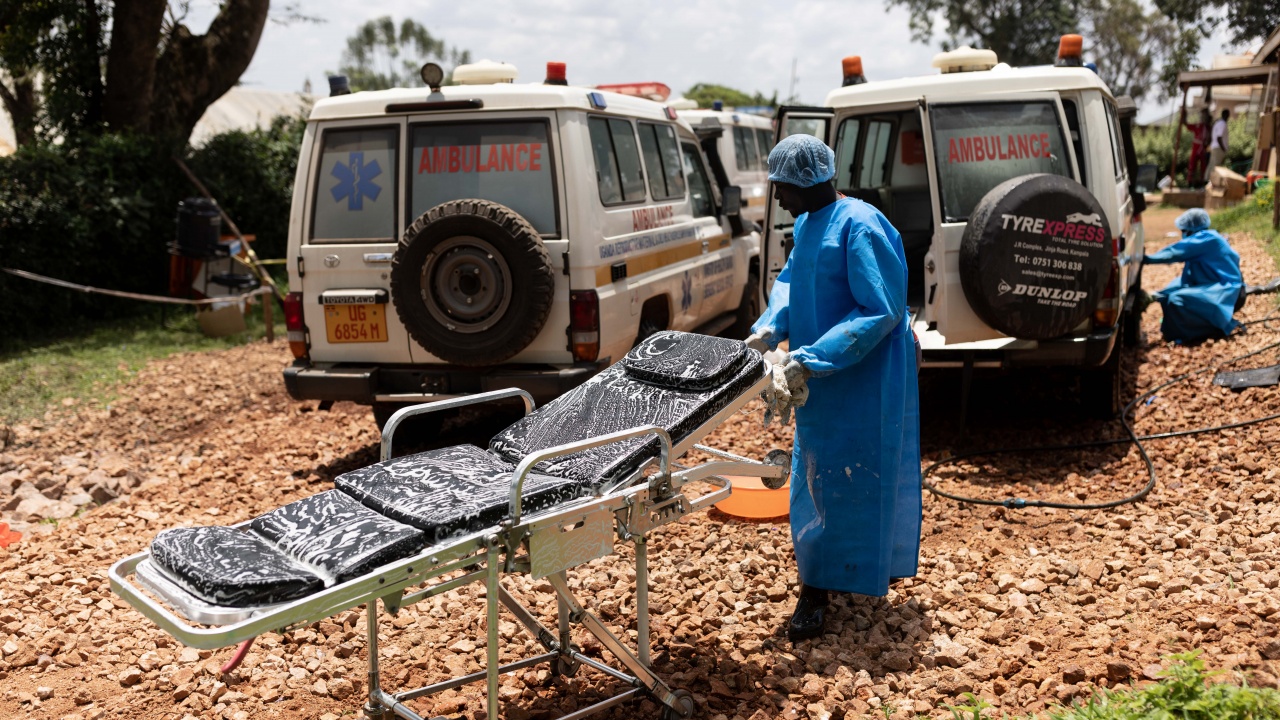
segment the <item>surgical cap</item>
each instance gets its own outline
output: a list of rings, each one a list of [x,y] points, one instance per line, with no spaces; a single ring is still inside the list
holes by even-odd
[[[773,148],[768,157],[769,174],[768,179],[774,182],[782,182],[806,188],[831,180],[835,173],[835,158],[833,150],[815,136],[804,134],[797,134],[786,137]]]
[[[1191,233],[1210,228],[1210,218],[1208,214],[1205,210],[1197,208],[1193,208],[1179,216],[1175,221],[1175,226],[1185,232]]]

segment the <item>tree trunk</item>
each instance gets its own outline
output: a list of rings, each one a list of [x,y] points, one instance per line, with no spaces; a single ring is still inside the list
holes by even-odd
[[[12,122],[15,134],[16,146],[21,147],[34,143],[36,136],[36,119],[37,99],[30,73],[19,77],[13,77],[9,87],[0,81],[0,99]]]
[[[184,26],[177,27],[156,63],[157,71],[150,116],[149,130],[153,135],[166,138],[177,144],[185,143],[195,125],[208,107],[235,85],[252,60],[268,15],[269,0],[226,0],[204,36],[195,36]]]
[[[110,47],[107,54],[106,88],[103,103],[103,118],[112,130],[147,130],[150,126],[161,26],[168,0],[117,0],[114,5],[114,14]]]

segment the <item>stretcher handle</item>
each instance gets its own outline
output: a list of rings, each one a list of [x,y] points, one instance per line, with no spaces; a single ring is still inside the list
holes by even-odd
[[[411,417],[509,398],[520,397],[524,402],[526,416],[537,406],[530,392],[516,388],[508,388],[451,399],[412,405],[400,409],[391,416],[382,430],[382,435],[380,461],[384,462],[392,458],[392,446],[395,431],[403,421]]]
[[[647,425],[620,431],[542,450],[525,457],[517,467],[512,482],[509,500],[509,521],[512,526],[519,525],[521,513],[521,497],[524,480],[533,467],[546,460],[601,446],[651,434],[656,435],[660,443],[660,471],[663,477],[669,477],[671,470],[672,442],[669,433],[663,428],[656,425]]]

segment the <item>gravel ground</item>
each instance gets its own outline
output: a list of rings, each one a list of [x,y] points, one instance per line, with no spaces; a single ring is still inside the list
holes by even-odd
[[[796,578],[786,519],[744,523],[713,510],[657,531],[650,542],[655,669],[673,685],[693,691],[703,718],[823,718],[887,713],[890,718],[951,717],[943,705],[975,692],[1006,713],[1026,713],[1106,687],[1153,677],[1167,653],[1203,647],[1210,666],[1244,670],[1252,683],[1275,686],[1280,669],[1280,521],[1275,488],[1280,466],[1280,422],[1147,444],[1160,481],[1145,501],[1110,511],[1004,510],[926,497],[920,573],[881,598],[836,596],[827,636],[793,647],[778,634],[793,604]],[[279,378],[288,350],[280,343],[174,357],[148,365],[110,407],[60,406],[41,421],[0,431],[0,509],[25,537],[0,554],[0,716],[68,718],[335,718],[358,711],[366,688],[362,611],[356,608],[291,633],[260,637],[240,669],[219,674],[232,650],[198,651],[181,647],[110,592],[105,574],[111,562],[144,548],[159,530],[178,525],[230,524],[327,488],[334,475],[376,461],[377,434],[366,409],[340,403],[327,412],[288,399]],[[926,376],[922,388],[926,463],[969,449],[1119,437],[1121,425],[1084,419],[1070,375],[1040,374],[977,377],[968,422],[958,422],[956,375]],[[988,457],[944,467],[935,479],[948,490],[994,498],[1017,496],[1096,502],[1135,493],[1146,481],[1145,467],[1132,447],[1117,446],[1048,454]],[[479,669],[485,655],[479,587],[471,586],[404,610],[380,635],[387,687],[416,685]],[[1135,412],[1138,433],[1197,427],[1280,412],[1277,387],[1230,393],[1201,377],[1162,391]],[[1189,349],[1158,343],[1159,307],[1144,317],[1150,344],[1125,359],[1126,384],[1135,394],[1182,373],[1280,339],[1256,325],[1246,335]],[[615,682],[587,669],[565,681],[539,667],[502,678],[505,718],[545,718],[579,707],[614,689]],[[632,556],[624,548],[571,573],[571,583],[621,635],[634,628]],[[742,454],[789,446],[789,431],[762,428],[759,402],[718,430],[711,444]],[[480,685],[413,703],[422,713],[484,718]],[[1246,279],[1255,283],[1277,274],[1258,242],[1236,236]],[[516,576],[508,587],[551,620],[554,604],[547,584]],[[535,651],[534,645],[505,613],[500,625],[505,660]],[[1148,213],[1149,250],[1162,246],[1171,214]],[[610,717],[656,717],[656,705],[647,700],[613,710]],[[1178,268],[1149,267],[1145,284],[1160,288]],[[1255,298],[1241,316],[1260,319],[1273,305]],[[1274,351],[1242,366],[1273,363]],[[587,652],[604,652],[582,634]]]

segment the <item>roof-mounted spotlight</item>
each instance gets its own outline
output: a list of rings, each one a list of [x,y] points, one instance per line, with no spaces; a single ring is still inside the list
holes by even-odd
[[[438,92],[444,79],[444,72],[442,67],[436,63],[428,62],[423,65],[420,71],[420,76],[426,86],[430,88],[432,92]]]

